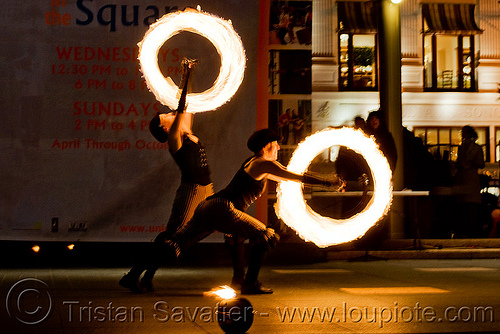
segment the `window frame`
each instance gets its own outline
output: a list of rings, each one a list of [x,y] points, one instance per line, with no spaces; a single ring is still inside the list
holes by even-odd
[[[495,162],[496,162],[500,163],[500,127],[496,126],[494,130],[495,132]]]
[[[424,51],[422,56],[422,60],[424,64],[426,55],[425,48],[425,40],[429,35],[431,38],[431,56],[432,60],[431,69],[431,87],[428,87],[426,77],[427,77],[425,65],[423,74],[424,84],[424,91],[435,92],[451,91],[470,92],[477,92],[476,67],[476,48],[475,34],[452,34],[424,33],[422,36],[422,44]],[[452,70],[458,73],[456,77],[458,82],[457,87],[446,88],[444,87],[438,87],[438,73],[437,65],[438,61],[437,57],[438,55],[437,36],[455,36],[457,39],[457,53],[456,55],[457,67]],[[470,88],[464,87],[464,72],[463,70],[466,66],[463,59],[465,54],[466,55],[470,56],[469,67],[470,65]],[[469,49],[469,53],[464,53],[464,38],[470,38]]]
[[[442,147],[450,147],[450,159],[447,161],[457,161],[451,154],[454,148],[458,149],[459,144],[453,144],[451,134],[453,130],[461,131],[462,126],[413,126],[413,133],[418,137],[417,131],[425,131],[425,138],[421,138],[424,145],[431,154],[436,158],[436,154],[430,149],[437,148],[437,152],[440,158],[439,160],[447,160],[442,158],[443,153],[441,150]],[[485,144],[477,144],[482,148],[483,152],[484,162],[490,162],[490,156],[489,154],[490,144],[488,139],[490,130],[488,126],[480,126],[475,128],[476,131],[481,130],[485,130]],[[428,145],[428,130],[437,130],[438,141],[436,144]],[[441,130],[449,130],[449,143],[440,143],[440,136]]]
[[[338,44],[339,66],[338,64],[339,72],[339,91],[378,91],[378,82],[379,78],[378,67],[378,41],[377,34],[368,32],[364,33],[340,32],[338,34]],[[373,64],[372,73],[374,73],[374,83],[373,87],[356,87],[354,84],[354,37],[356,35],[369,35],[373,36],[374,40],[374,48],[373,53],[374,59]],[[342,62],[342,47],[341,36],[343,35],[348,35],[347,51],[348,57],[347,62]],[[342,68],[345,63],[347,63],[348,69],[347,82],[349,83],[345,87],[342,82],[343,80],[342,72]]]

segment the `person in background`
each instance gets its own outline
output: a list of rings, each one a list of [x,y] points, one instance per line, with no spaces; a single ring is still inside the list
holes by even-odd
[[[354,119],[354,128],[361,131],[366,132],[366,122],[363,117],[359,116],[356,116]]]
[[[286,145],[288,144],[288,140],[290,131],[290,124],[292,121],[292,112],[291,108],[287,108],[285,112],[286,113],[281,114],[278,119],[278,127],[280,128],[281,132],[281,144]]]
[[[299,112],[295,109],[292,110],[292,115],[291,122],[293,126],[293,130],[294,144],[295,145],[299,144],[302,140],[304,135],[303,136],[305,121],[305,119],[299,115]]]
[[[380,149],[388,161],[392,172],[394,172],[396,167],[398,156],[396,147],[394,139],[391,133],[388,129],[387,126],[383,120],[382,110],[381,109],[374,111],[370,112],[367,119],[367,127],[366,131],[368,135],[373,135],[377,144],[378,144]]]
[[[364,184],[360,182],[361,179],[368,178],[367,182],[371,184],[372,183],[371,176],[371,170],[366,161],[362,155],[349,148],[344,146],[340,146],[337,158],[335,162],[335,167],[337,172],[346,182],[346,190],[362,190],[364,185]],[[360,130],[365,133],[366,129],[366,122],[360,115],[354,118],[354,129]]]
[[[281,43],[281,44],[286,45],[287,43],[285,39],[285,37],[288,33],[288,28],[290,24],[289,9],[289,7],[285,5],[284,4],[281,8],[281,13],[279,17],[279,22],[276,29],[277,29],[277,35]]]
[[[457,172],[455,176],[455,183],[457,191],[457,207],[459,212],[455,234],[458,237],[477,237],[480,230],[480,223],[479,219],[480,215],[481,195],[481,185],[478,170],[485,167],[484,157],[482,148],[476,143],[478,136],[474,128],[466,124],[461,130],[462,138],[462,142],[458,149],[456,165]]]

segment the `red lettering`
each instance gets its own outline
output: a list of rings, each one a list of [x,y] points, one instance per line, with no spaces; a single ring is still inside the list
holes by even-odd
[[[73,115],[80,115],[82,113],[82,109],[80,107],[81,102],[79,101],[77,101],[73,103],[73,108],[75,109],[73,113]]]
[[[161,112],[161,105],[162,107],[161,103],[158,102],[153,105],[153,108],[156,114],[156,112]]]
[[[170,49],[165,49],[167,50],[160,49],[159,53],[159,57],[158,57],[162,62],[166,62],[168,57],[168,52],[169,54]]]
[[[119,102],[114,102],[113,105],[113,115],[122,115],[125,110],[125,108],[123,104]]]
[[[179,53],[179,49],[177,48],[175,48],[172,53],[172,55],[175,57],[170,61],[174,62],[178,62],[180,59]]]
[[[162,104],[158,102],[152,103],[141,102],[138,104],[136,103],[124,104],[118,101],[113,102],[93,101],[73,101],[73,115],[78,116],[82,115],[91,116],[99,116],[103,115],[112,116],[110,115],[119,116],[126,116],[137,117],[142,116],[146,117],[151,113],[162,112]]]
[[[138,62],[139,47],[132,48],[128,47],[94,47],[84,46],[65,47],[57,46],[56,49],[57,56],[59,60],[91,61],[94,60],[102,61],[102,60],[119,62],[117,61],[126,62]],[[159,59],[163,59],[167,60],[169,51],[167,49],[166,54],[164,50],[160,52]]]
[[[85,47],[84,50],[84,59],[87,60],[91,60],[95,58],[95,49],[90,47]]]
[[[139,116],[139,114],[137,108],[136,109],[135,104],[132,103],[127,111],[126,115],[128,116],[133,113],[135,116]]]
[[[121,51],[122,51],[120,47],[114,47],[112,50],[112,55],[113,53],[112,60],[115,61],[119,61],[121,59],[120,54],[121,56]]]
[[[74,60],[82,60],[82,55],[81,57],[82,49],[81,47],[75,47],[74,50]]]
[[[143,115],[146,116],[148,115],[148,110],[151,104],[152,103],[148,103],[146,104],[141,102],[140,104],[142,108],[143,112]]]
[[[66,48],[62,47],[61,49],[58,45],[58,47],[56,47],[56,51],[59,60],[63,59],[67,60],[70,58],[72,51],[72,47]]]

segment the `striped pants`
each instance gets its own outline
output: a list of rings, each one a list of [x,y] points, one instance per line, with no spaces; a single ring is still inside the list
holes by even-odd
[[[181,183],[176,193],[172,207],[172,209],[168,223],[164,232],[162,232],[156,237],[155,242],[164,242],[172,237],[174,233],[191,219],[198,205],[208,197],[213,194],[213,185],[211,184],[205,186],[196,184]]]
[[[269,234],[274,234],[274,231],[252,216],[242,211],[235,208],[233,203],[223,198],[211,197],[201,203],[196,209],[192,219],[180,228],[172,237],[172,241],[178,245],[181,251],[188,248],[216,231],[237,236],[244,239],[255,239],[261,241],[265,241]]]
[[[167,224],[166,230],[158,234],[150,248],[147,249],[145,254],[140,255],[132,269],[130,270],[129,275],[137,280],[145,269],[145,278],[151,279],[161,263],[163,258],[169,258],[168,250],[165,250],[165,242],[173,237],[176,231],[187,223],[192,217],[198,205],[202,202],[209,196],[213,194],[213,184],[209,184],[205,186],[192,183],[181,183],[177,190],[172,207],[171,215]]]
[[[250,239],[254,240],[250,252],[248,269],[244,279],[246,284],[250,286],[257,284],[258,277],[264,258],[269,246],[272,246],[279,236],[275,234],[273,229],[269,228],[257,219],[250,215],[242,211],[235,208],[233,203],[223,198],[211,197],[204,201],[197,207],[192,219],[188,222],[175,233],[173,237],[171,246],[175,247],[175,252],[179,255],[182,251],[208,236],[214,232],[217,231],[243,239]],[[243,278],[244,272],[243,256],[242,249],[233,249],[233,269],[235,277]]]

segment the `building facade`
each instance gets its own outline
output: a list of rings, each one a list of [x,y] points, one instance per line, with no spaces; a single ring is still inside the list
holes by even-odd
[[[385,24],[399,25],[401,77],[401,124],[419,137],[436,160],[452,162],[456,159],[458,147],[461,142],[461,128],[467,124],[476,128],[487,166],[485,170],[493,180],[498,180],[500,151],[500,2],[493,0],[403,0],[395,5],[387,0],[364,1],[346,0],[321,0],[299,1],[273,1],[267,2],[269,15],[269,33],[265,48],[268,56],[267,123],[280,129],[285,138],[282,144],[282,162],[286,163],[297,142],[309,134],[327,127],[352,126],[357,115],[366,119],[370,111],[380,108],[381,85],[387,84],[380,81],[380,58],[388,56],[380,42],[379,6],[383,1],[396,8],[399,17],[386,18]]]
[[[443,150],[449,150],[450,158],[454,159],[459,142],[459,129],[468,124],[475,127],[480,137],[478,141],[484,148],[486,162],[499,162],[498,143],[500,139],[500,4],[495,0],[465,1],[432,1],[404,0],[395,6],[400,6],[401,48],[402,118],[404,125],[421,137],[438,158],[443,158]],[[358,61],[357,53],[372,49],[372,59],[384,53],[377,50],[376,26],[374,22],[374,4],[369,2],[313,0],[313,14],[318,18],[313,24],[312,55],[312,110],[319,110],[329,104],[331,111],[327,117],[316,117],[314,124],[315,130],[330,125],[338,126],[348,124],[356,115],[366,115],[367,111],[377,108],[379,103],[377,91],[377,59],[366,62]]]

